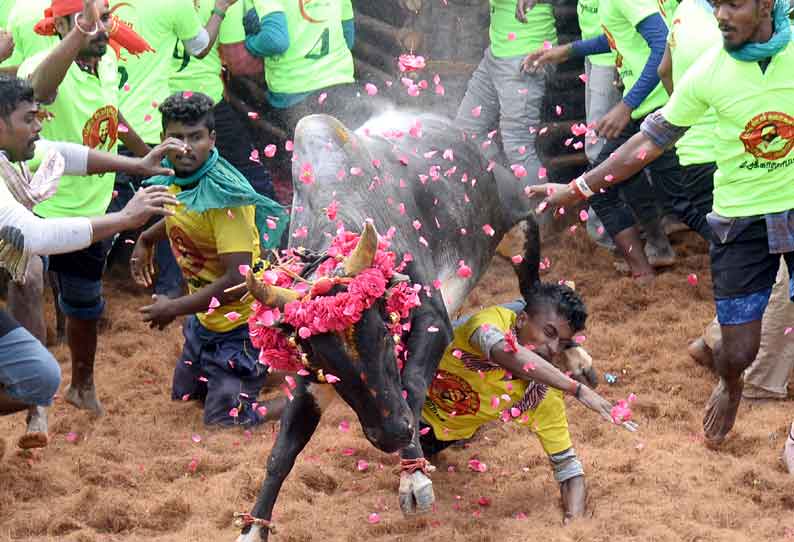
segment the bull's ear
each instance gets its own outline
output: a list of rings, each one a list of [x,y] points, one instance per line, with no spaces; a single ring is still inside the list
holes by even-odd
[[[371,222],[367,222],[355,249],[345,261],[344,266],[344,271],[346,276],[351,277],[355,276],[362,271],[372,266],[373,264],[378,245],[378,234]]]
[[[390,280],[389,287],[393,287],[400,283],[410,282],[410,277],[407,275],[401,273],[395,272]]]

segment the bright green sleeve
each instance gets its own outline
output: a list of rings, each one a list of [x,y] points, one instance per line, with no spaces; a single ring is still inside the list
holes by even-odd
[[[170,8],[169,16],[171,17],[174,32],[178,39],[182,41],[187,41],[196,37],[200,32],[204,25],[208,21],[200,21],[194,6],[192,0],[169,0],[168,4]]]
[[[280,0],[254,0],[254,6],[260,19],[260,20],[271,13],[278,12],[286,12],[285,6],[283,4]]]
[[[352,0],[341,0],[342,8],[342,13],[341,20],[344,21],[349,20],[354,18],[354,12],[352,4]]]
[[[221,44],[231,44],[245,42],[245,32],[243,24],[244,12],[244,5],[242,1],[238,0],[236,3],[230,6],[220,27],[218,41]]]
[[[709,70],[710,66],[703,57],[686,72],[680,82],[676,84],[674,91],[669,100],[661,110],[661,114],[667,122],[680,127],[687,127],[697,123],[710,107],[707,100],[708,94],[707,84],[711,75]]]
[[[641,22],[649,16],[659,12],[659,8],[657,0],[618,0],[617,4],[620,6],[620,11],[633,28]]]

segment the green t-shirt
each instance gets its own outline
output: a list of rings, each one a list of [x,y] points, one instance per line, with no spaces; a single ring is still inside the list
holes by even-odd
[[[677,4],[674,0],[601,0],[599,8],[602,26],[612,48],[617,54],[615,63],[624,86],[624,96],[630,91],[639,78],[650,55],[650,48],[640,33],[636,30],[636,26],[646,18],[656,13],[661,13],[669,25],[674,9]],[[661,82],[632,113],[632,118],[637,119],[642,117],[664,105],[669,98]]]
[[[8,15],[6,29],[12,33],[15,45],[13,54],[1,66],[17,66],[27,59],[32,57],[39,53],[50,49],[59,42],[58,38],[54,36],[42,36],[35,33],[33,27],[43,16],[44,10],[50,6],[50,0],[26,0],[23,2],[8,2],[13,5]]]
[[[99,78],[82,70],[73,62],[60,86],[54,103],[45,107],[53,116],[52,120],[44,122],[41,135],[44,139],[76,143],[107,152],[115,152],[117,146],[118,124],[118,104],[119,100],[117,63],[114,52],[110,50],[101,59],[98,65]],[[115,175],[111,173],[86,177],[62,176],[56,194],[33,209],[36,213],[46,218],[57,217],[94,216],[104,215],[112,196]],[[23,62],[19,70],[19,77],[29,77],[40,63],[45,60],[49,53],[43,52]]]
[[[8,30],[8,19],[9,13],[13,5],[13,0],[0,0],[0,29]]]
[[[242,1],[238,0],[234,5],[230,6],[220,27],[218,38],[212,50],[202,59],[192,57],[186,52],[182,40],[175,39],[171,64],[172,68],[169,84],[171,92],[189,91],[205,93],[217,103],[222,99],[223,91],[223,84],[221,78],[222,65],[219,50],[219,45],[243,42],[245,38],[245,33],[243,25],[244,5]],[[215,4],[215,0],[197,0],[198,4],[197,12],[200,21],[208,21],[211,16],[211,12]]]
[[[200,21],[192,0],[113,0],[111,4],[118,7],[115,13],[124,21],[130,24],[149,44],[155,52],[148,52],[137,56],[124,52],[123,59],[119,64],[122,114],[144,141],[151,144],[159,142],[162,129],[160,112],[156,109],[162,101],[170,95],[169,81],[175,40],[192,40],[199,34],[205,21]]]
[[[789,43],[786,49],[774,56],[764,74],[756,62],[741,62],[734,59],[721,47],[708,50],[686,73],[661,113],[667,121],[677,126],[693,126],[712,107],[718,120],[711,135],[718,170],[714,177],[714,210],[725,217],[747,217],[794,209],[794,84],[794,43]]]
[[[577,5],[578,22],[581,32],[581,38],[585,40],[597,37],[604,33],[600,20],[599,11],[599,0],[578,0]],[[610,66],[614,66],[615,62],[615,51],[609,53],[594,55],[587,57],[590,62],[595,65]]]
[[[354,17],[350,0],[314,0],[310,3],[302,0],[254,0],[259,18],[275,12],[283,12],[286,16],[290,42],[288,50],[284,54],[265,58],[265,76],[270,92],[295,94],[309,92],[336,85],[354,82],[354,67],[352,55],[346,44],[341,23]]]
[[[516,6],[515,0],[490,0],[490,46],[492,54],[498,58],[523,56],[542,47],[545,40],[557,44],[557,37],[552,4],[539,4],[526,13],[527,23],[522,23],[515,18]]]
[[[672,60],[674,88],[678,85],[686,72],[700,57],[712,48],[722,46],[722,38],[712,11],[706,9],[695,0],[683,0],[675,14],[668,39]],[[676,145],[680,164],[684,166],[714,162],[714,144],[713,136],[717,121],[714,111],[710,109],[697,123],[692,126]]]

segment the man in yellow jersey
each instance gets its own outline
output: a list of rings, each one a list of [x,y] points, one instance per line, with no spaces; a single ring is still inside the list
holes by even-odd
[[[716,307],[722,338],[714,352],[714,365],[721,379],[707,403],[703,426],[708,445],[720,445],[734,425],[742,395],[742,372],[753,363],[760,345],[761,323],[783,256],[790,271],[794,262],[794,235],[788,218],[794,207],[794,186],[791,181],[794,164],[794,118],[790,113],[794,98],[793,73],[794,57],[788,0],[711,0],[724,45],[713,49],[693,63],[663,109],[647,117],[640,132],[615,151],[615,157],[567,185],[546,185],[533,187],[550,206],[568,205],[581,198],[588,198],[609,184],[617,184],[657,158],[712,108],[717,120],[713,136],[717,171],[714,176],[714,205],[707,218],[712,231],[710,254]]]
[[[153,246],[158,241],[168,239],[189,288],[188,295],[176,298],[154,295],[152,304],[141,309],[145,321],[161,330],[179,316],[188,316],[183,327],[185,341],[182,354],[175,368],[172,392],[172,400],[204,400],[204,423],[227,425],[255,425],[265,420],[267,411],[258,409],[257,396],[267,377],[267,367],[258,362],[258,351],[251,344],[247,327],[252,305],[225,291],[239,283],[249,268],[261,269],[260,245],[267,249],[277,246],[287,222],[286,214],[280,205],[256,193],[244,177],[220,156],[216,148],[212,100],[202,93],[177,93],[167,98],[160,106],[164,139],[171,138],[185,142],[186,152],[169,152],[166,167],[173,167],[175,175],[150,178],[145,184],[164,185],[185,205],[179,207],[174,215],[160,221],[141,234],[130,261],[133,278],[142,286],[150,286],[153,278]]]
[[[610,420],[608,403],[588,387],[575,383],[573,389],[567,389],[569,380],[550,364],[541,367],[537,357],[531,362],[524,353],[529,351],[552,364],[564,349],[577,345],[574,336],[584,329],[587,316],[586,308],[578,295],[566,285],[539,283],[526,298],[526,305],[518,314],[505,307],[492,307],[479,312],[455,329],[452,343],[447,347],[429,389],[422,415],[420,434],[422,449],[427,456],[432,456],[459,440],[471,438],[480,426],[492,421],[515,422],[530,428],[537,434],[544,451],[548,455],[561,491],[565,522],[584,514],[586,494],[583,467],[576,454],[570,437],[562,388],[573,395],[588,407]],[[633,431],[637,426],[629,422],[625,427]]]

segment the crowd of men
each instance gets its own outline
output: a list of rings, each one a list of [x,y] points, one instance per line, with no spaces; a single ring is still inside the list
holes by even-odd
[[[106,305],[101,286],[109,251],[123,251],[125,238],[135,245],[128,259],[135,282],[155,292],[141,312],[143,320],[159,330],[183,316],[184,348],[174,368],[172,400],[202,400],[206,424],[251,426],[279,417],[285,398],[262,404],[257,398],[269,374],[247,332],[251,304],[228,290],[239,282],[241,269],[263,270],[262,254],[281,245],[289,219],[257,150],[225,83],[230,74],[265,78],[267,110],[256,113],[290,135],[301,118],[319,108],[359,121],[366,110],[351,105],[362,89],[353,76],[354,15],[352,1],[254,0],[37,0],[0,2],[0,198],[0,264],[10,275],[7,311],[0,311],[0,415],[27,411],[27,432],[17,440],[21,449],[47,446],[47,410],[60,384],[60,366],[47,350],[43,303],[44,282],[52,281],[65,320],[72,375],[63,398],[76,408],[104,413],[94,377],[99,323]],[[656,270],[676,263],[663,218],[672,215],[709,243],[717,317],[688,349],[694,360],[712,368],[721,379],[707,405],[704,432],[708,444],[718,446],[732,429],[741,399],[785,399],[794,353],[784,332],[792,323],[794,228],[788,214],[794,207],[794,71],[789,0],[578,0],[582,40],[558,46],[552,4],[530,0],[491,0],[490,44],[470,81],[454,122],[467,136],[485,142],[498,129],[500,145],[482,145],[485,156],[523,170],[542,202],[538,213],[588,202],[590,237],[612,251],[641,286],[653,282]],[[561,393],[547,393],[543,382],[581,396],[581,385],[569,391],[556,371],[540,383],[521,376],[519,360],[502,347],[511,335],[551,362],[584,326],[587,313],[579,296],[565,285],[546,285],[518,306],[486,309],[458,326],[422,413],[423,448],[431,456],[500,415],[490,396],[508,397],[522,408],[548,454],[561,489],[567,519],[584,513],[583,469],[572,446]],[[585,58],[586,152],[591,168],[568,185],[547,184],[535,147],[548,75],[554,66],[571,58]],[[464,382],[483,398],[476,410],[441,423],[437,413],[447,411],[444,374]],[[794,474],[794,436],[790,434],[783,456]]]

